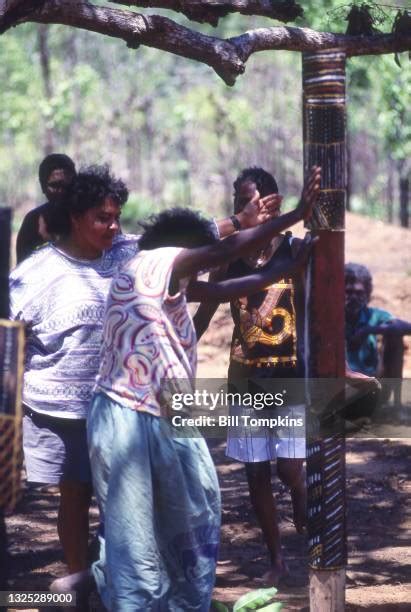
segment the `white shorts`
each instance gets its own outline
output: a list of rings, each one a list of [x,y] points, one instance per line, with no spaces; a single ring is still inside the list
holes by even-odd
[[[238,416],[239,426],[228,426],[226,455],[231,458],[246,463],[269,461],[278,458],[295,458],[302,459],[306,457],[305,423],[305,405],[301,404],[268,410],[258,411],[248,407],[230,406],[230,416]],[[287,426],[281,425],[276,427],[265,424],[266,420],[280,417],[296,420],[302,419],[302,426],[292,423]],[[247,416],[253,419],[253,425],[246,424],[247,420],[242,418]]]

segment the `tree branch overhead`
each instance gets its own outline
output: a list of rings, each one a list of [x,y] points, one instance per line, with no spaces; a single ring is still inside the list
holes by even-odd
[[[237,12],[244,15],[251,15],[267,17],[281,21],[285,23],[292,21],[303,14],[303,8],[293,0],[178,0],[111,0],[112,3],[145,8],[158,8],[167,9],[182,13],[189,19],[195,21],[208,23],[214,26],[218,24],[219,19],[224,17],[230,13]]]
[[[349,56],[372,55],[383,54],[406,51],[411,49],[411,33],[407,36],[399,36],[392,34],[380,34],[369,36],[351,36],[326,32],[319,32],[308,28],[284,27],[260,28],[246,32],[239,36],[228,39],[235,47],[242,60],[246,62],[250,55],[257,52],[271,50],[283,50],[303,52],[312,52],[327,49],[338,48],[343,51]]]
[[[255,29],[229,39],[222,39],[204,34],[178,24],[171,19],[157,15],[143,15],[129,10],[98,6],[88,2],[77,2],[69,0],[15,0],[0,4],[0,34],[11,27],[27,22],[68,25],[124,40],[129,47],[136,48],[140,45],[149,46],[209,65],[229,85],[233,85],[237,77],[244,72],[246,62],[253,53],[270,50],[282,50],[308,52],[337,47],[349,56],[394,53],[411,50],[411,33],[378,34],[369,36],[353,36],[316,31],[311,29],[285,26]],[[158,6],[168,4],[185,10],[189,6],[214,5],[219,8],[226,5],[249,10],[252,5],[268,3],[242,0],[212,0],[206,3],[199,0],[172,0],[168,2],[155,0],[151,2],[133,2],[133,4]]]

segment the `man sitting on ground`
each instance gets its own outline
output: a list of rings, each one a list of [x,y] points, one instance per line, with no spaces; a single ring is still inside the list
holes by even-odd
[[[352,371],[372,377],[396,379],[401,379],[403,362],[404,348],[402,337],[410,333],[411,325],[407,322],[396,319],[387,311],[374,307],[369,307],[372,291],[372,277],[367,267],[356,263],[348,263],[345,267],[345,311],[347,362],[349,367]],[[386,385],[384,395],[385,400],[390,395],[391,385]],[[382,350],[379,350],[377,335],[383,336]],[[370,404],[370,408],[364,416],[370,416],[374,409]],[[363,409],[367,401],[362,400]],[[395,395],[395,400],[399,399]]]

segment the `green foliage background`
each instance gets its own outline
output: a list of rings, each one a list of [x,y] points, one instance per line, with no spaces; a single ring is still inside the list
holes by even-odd
[[[258,164],[275,173],[282,191],[292,203],[298,196],[302,179],[301,97],[301,54],[288,52],[265,52],[252,56],[234,88],[226,87],[209,67],[145,47],[132,51],[121,41],[66,27],[25,24],[0,37],[0,159],[0,203],[14,206],[16,225],[27,210],[42,200],[37,180],[37,167],[43,156],[51,150],[65,152],[73,157],[78,165],[107,162],[126,180],[132,192],[125,220],[130,229],[137,218],[170,205],[192,205],[214,216],[230,212],[232,182],[243,166]],[[392,56],[357,58],[348,62],[350,169],[350,203],[354,210],[389,220],[398,219],[399,178],[410,171],[407,160],[411,159],[411,64],[403,54],[400,69]],[[342,4],[333,0],[305,2],[306,14],[299,24],[330,31],[345,31],[346,22],[330,10]],[[217,30],[198,25],[200,31],[227,37],[255,27],[273,25],[270,20],[234,15],[223,20]],[[39,39],[42,32],[50,78],[42,71]],[[392,24],[382,26],[387,32]]]

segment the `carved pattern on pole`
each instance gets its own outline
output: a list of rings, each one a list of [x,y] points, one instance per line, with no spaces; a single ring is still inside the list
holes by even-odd
[[[345,442],[339,410],[344,401],[345,352],[344,347],[344,224],[347,176],[346,171],[345,67],[345,54],[337,49],[313,54],[303,54],[303,110],[304,168],[305,176],[313,165],[322,165],[322,174],[320,198],[309,226],[319,238],[310,266],[307,288],[306,361],[308,381],[307,474],[307,505],[310,567],[316,570],[338,570],[344,567],[346,559],[345,524]],[[344,599],[342,586],[340,600]]]
[[[341,52],[307,54],[303,54],[303,93],[304,167],[305,173],[315,164],[322,166],[322,176],[320,196],[310,224],[310,229],[327,229],[338,230],[344,228],[344,216],[346,201],[346,186],[347,182],[345,129],[346,125],[345,102],[345,54]]]

